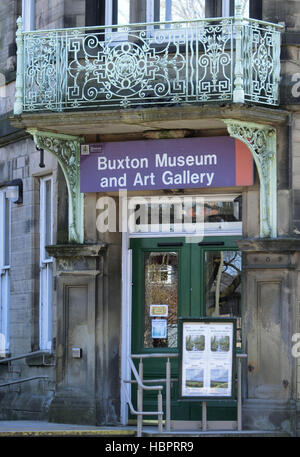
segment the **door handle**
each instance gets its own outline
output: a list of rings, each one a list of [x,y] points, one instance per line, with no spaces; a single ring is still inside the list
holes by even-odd
[[[225,243],[223,242],[199,242],[198,245],[201,246],[224,246]]]
[[[167,242],[165,243],[157,243],[157,246],[160,247],[171,247],[175,246],[173,247],[183,246],[183,243],[181,242],[167,243]]]

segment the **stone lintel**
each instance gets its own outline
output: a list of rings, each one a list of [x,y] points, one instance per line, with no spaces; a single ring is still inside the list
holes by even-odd
[[[258,252],[289,252],[300,251],[300,238],[284,237],[286,238],[253,238],[237,240],[236,243],[241,251],[245,252],[249,252],[253,251]]]
[[[106,243],[100,244],[74,244],[54,245],[46,246],[46,249],[49,255],[55,258],[69,258],[76,257],[74,258],[87,257],[97,257],[103,254],[106,248]]]

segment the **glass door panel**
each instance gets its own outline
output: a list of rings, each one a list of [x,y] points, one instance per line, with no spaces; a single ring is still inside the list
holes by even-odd
[[[178,290],[178,253],[174,252],[149,252],[145,254],[145,275],[144,324],[144,348],[177,348]]]
[[[132,315],[132,354],[155,354],[155,358],[144,358],[144,380],[165,378],[166,368],[166,358],[159,358],[157,354],[175,353],[179,352],[178,323],[181,317],[234,316],[238,317],[238,328],[240,328],[241,314],[241,272],[242,268],[241,253],[236,249],[235,238],[227,237],[209,237],[198,243],[187,243],[184,237],[164,238],[131,238],[131,245],[133,262]],[[201,401],[178,401],[178,382],[172,382],[171,399],[172,420],[201,420]],[[208,402],[208,420],[236,420],[236,405],[234,401],[224,403],[212,400]],[[157,408],[157,396],[150,392],[144,392],[144,410],[153,411]],[[180,370],[178,358],[171,358],[172,378],[178,379]],[[135,405],[136,399],[135,385],[132,389],[132,398]],[[238,345],[241,345],[240,330],[238,330]],[[165,396],[165,388],[162,395]]]
[[[241,284],[242,262],[241,252],[236,250],[232,251],[226,250],[211,250],[205,252],[205,301],[206,315],[214,317],[237,317],[237,347],[241,347]]]
[[[205,0],[154,0],[154,9],[155,21],[159,22],[172,21],[184,21],[196,19],[200,19],[205,17]]]

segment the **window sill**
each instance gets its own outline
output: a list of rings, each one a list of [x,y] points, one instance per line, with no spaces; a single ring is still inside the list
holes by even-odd
[[[0,363],[2,359],[8,358],[12,355],[8,352],[6,353],[1,352],[0,355]]]

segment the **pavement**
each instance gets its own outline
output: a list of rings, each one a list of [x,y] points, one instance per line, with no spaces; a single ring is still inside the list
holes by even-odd
[[[98,426],[54,423],[45,421],[0,421],[0,438],[7,437],[13,438],[22,437],[100,437],[113,438],[117,437],[130,438],[136,436],[136,426]],[[174,430],[158,434],[157,427],[143,426],[143,436],[148,437],[162,436],[171,438],[180,437],[264,437],[273,437],[288,436],[288,433],[279,432],[247,431],[221,431],[209,430],[204,432],[200,430],[195,430],[191,431],[185,430]]]
[[[101,437],[112,437],[116,436],[121,437],[131,437],[135,435],[136,431],[136,427],[132,426],[111,426],[113,427],[105,426],[105,427],[86,425],[66,424],[52,423],[44,421],[0,421],[0,437],[58,437],[79,436],[86,437],[90,436]]]

